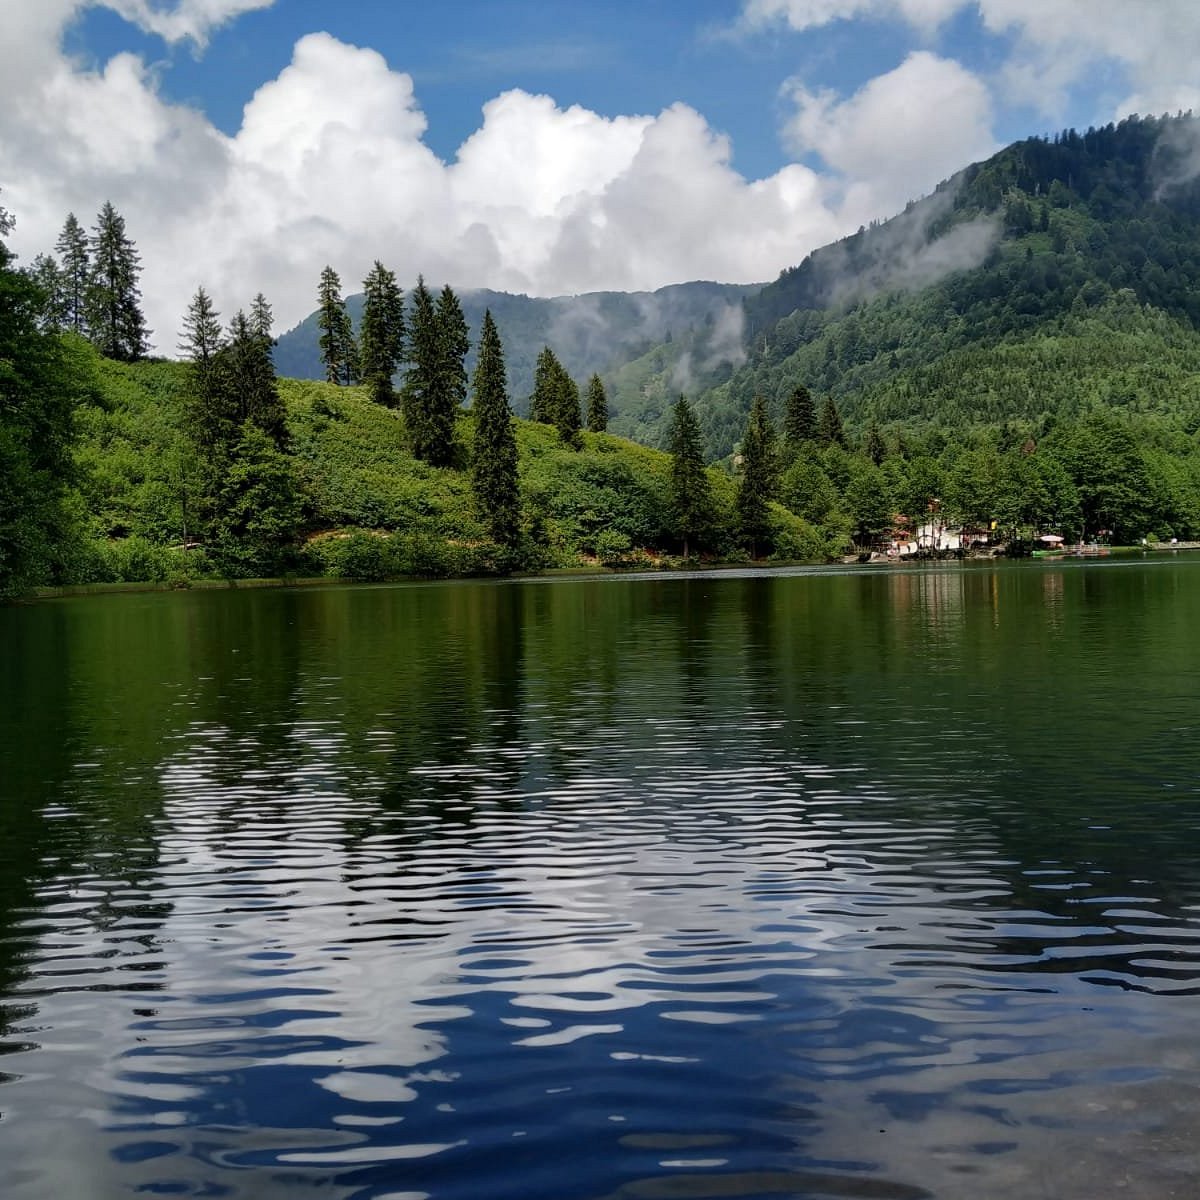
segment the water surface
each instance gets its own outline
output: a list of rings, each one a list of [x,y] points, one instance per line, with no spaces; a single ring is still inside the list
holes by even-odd
[[[0,611],[0,1193],[8,1200],[166,1195],[471,1200],[592,1200],[695,1197],[1060,1198],[1193,1196],[1200,1166],[1200,848],[1196,684],[1200,662],[1200,559],[918,569],[98,597]]]

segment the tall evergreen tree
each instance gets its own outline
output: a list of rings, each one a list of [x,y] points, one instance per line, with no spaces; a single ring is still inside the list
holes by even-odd
[[[519,536],[520,517],[517,448],[506,388],[506,379],[502,345],[490,310],[485,313],[480,337],[478,357],[473,380],[473,408],[475,427],[472,466],[472,482],[477,505],[493,539],[503,546],[514,546]]]
[[[364,280],[364,306],[359,338],[359,374],[375,401],[388,407],[396,407],[397,398],[392,379],[403,357],[405,330],[403,297],[394,274],[377,260]]]
[[[87,303],[91,274],[87,235],[74,214],[69,213],[55,246],[63,279],[64,305],[64,327],[80,335],[87,334]]]
[[[39,327],[47,333],[59,333],[68,327],[67,301],[64,278],[58,262],[52,256],[38,254],[27,272],[40,291],[42,298],[39,315]]]
[[[218,564],[230,575],[263,573],[281,567],[294,537],[299,516],[298,499],[288,449],[285,408],[279,393],[272,358],[271,307],[260,293],[255,299],[250,316],[239,310],[230,324],[227,338],[222,338],[216,312],[203,288],[199,288],[185,318],[182,348],[192,363],[191,432],[200,460],[200,521]]]
[[[544,346],[536,361],[533,392],[530,399],[529,419],[536,422],[548,424],[554,423],[554,414],[556,410],[558,382],[562,369],[550,346]]]
[[[125,221],[107,201],[98,215],[90,245],[91,270],[86,307],[86,322],[91,339],[103,356],[121,361],[135,361],[144,356],[148,346],[148,333],[140,305],[141,294],[137,285],[141,270],[139,256],[132,241],[127,237]]]
[[[803,384],[798,384],[788,396],[786,404],[783,431],[785,449],[790,457],[794,457],[802,444],[815,438],[817,425],[815,408],[811,393]]]
[[[275,341],[272,335],[274,320],[272,307],[261,291],[254,298],[251,304],[249,323],[251,332],[265,343],[269,351],[274,349]]]
[[[872,417],[864,438],[863,449],[866,455],[874,465],[879,466],[887,456],[887,448],[876,420]]]
[[[554,405],[552,420],[563,443],[573,449],[579,450],[582,446],[582,418],[580,394],[577,384],[560,364],[558,368],[554,391]]]
[[[403,409],[413,456],[430,462],[432,433],[430,413],[435,400],[435,382],[440,357],[439,336],[433,298],[420,275],[412,296],[412,309],[409,325],[409,365],[403,391]]]
[[[825,445],[835,444],[846,447],[846,438],[840,414],[832,397],[827,395],[822,405],[817,425],[816,436],[818,441]]]
[[[13,266],[13,257],[3,241],[12,228],[12,217],[0,206],[0,599],[18,595],[29,587],[56,582],[73,535],[65,494],[72,477],[73,399],[81,384],[65,353],[60,339],[39,330],[37,319],[41,296],[35,282]]]
[[[469,349],[469,333],[461,305],[452,289],[447,284],[436,301],[434,317],[437,345],[437,364],[430,396],[428,438],[428,461],[434,466],[450,466],[454,460],[455,452],[454,434],[457,415],[466,397],[467,381],[465,357]]]
[[[222,348],[224,341],[218,313],[215,309],[212,301],[202,285],[197,289],[185,315],[179,349],[191,363],[198,377],[207,374],[218,351]]]
[[[593,374],[589,382],[587,394],[587,428],[592,432],[606,432],[608,423],[609,414],[606,394],[602,380],[598,374]]]
[[[318,291],[318,308],[319,346],[328,382],[339,385],[353,384],[357,374],[357,357],[351,322],[341,290],[340,277],[328,264],[321,273]]]
[[[746,430],[741,443],[741,474],[736,499],[736,507],[741,533],[750,543],[752,557],[756,554],[758,542],[767,538],[770,530],[768,505],[775,495],[777,468],[775,446],[775,433],[768,416],[764,400],[759,396],[754,399]]]
[[[674,406],[668,444],[671,460],[670,500],[674,532],[682,540],[684,558],[690,557],[691,544],[710,529],[713,518],[712,496],[703,457],[703,441],[699,425],[689,402],[681,393]]]

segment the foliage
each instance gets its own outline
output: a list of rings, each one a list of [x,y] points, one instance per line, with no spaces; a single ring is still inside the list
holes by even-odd
[[[472,459],[472,482],[477,505],[492,538],[501,545],[510,546],[517,542],[520,529],[520,507],[516,443],[505,385],[503,349],[494,323],[488,311],[484,318],[479,354],[474,376],[473,412],[475,431]]]
[[[777,481],[777,468],[774,431],[767,416],[765,403],[758,397],[753,404],[741,448],[741,474],[737,496],[737,509],[739,529],[754,553],[757,543],[768,538],[771,530],[768,514],[768,504],[774,497]]]
[[[359,338],[359,364],[361,381],[368,387],[374,400],[389,407],[395,406],[397,399],[392,380],[404,354],[405,325],[402,293],[396,281],[395,274],[376,260],[371,271],[364,281],[364,303]]]
[[[704,462],[701,434],[691,406],[681,394],[675,405],[669,443],[671,458],[671,481],[670,494],[672,530],[682,543],[684,558],[689,557],[692,545],[702,540],[710,531],[714,519],[712,494]]]
[[[141,271],[140,258],[131,239],[127,238],[125,221],[107,201],[97,217],[89,247],[91,269],[85,303],[85,319],[90,336],[101,355],[121,361],[135,361],[146,355],[148,334],[140,305],[141,294],[137,284]]]
[[[72,412],[75,402],[88,385],[86,358],[62,339],[39,329],[38,316],[44,299],[32,280],[12,266],[12,256],[2,240],[11,227],[11,217],[0,207],[0,599],[14,596],[33,586],[62,579],[75,536],[68,492],[74,476]]]
[[[593,373],[589,380],[587,392],[587,410],[586,417],[588,431],[602,433],[607,430],[609,415],[607,397],[603,382],[598,373]]]
[[[320,330],[319,345],[327,381],[334,384],[348,385],[355,382],[358,376],[358,353],[354,339],[352,325],[341,291],[340,278],[330,265],[326,265],[320,276],[318,291],[318,325]]]

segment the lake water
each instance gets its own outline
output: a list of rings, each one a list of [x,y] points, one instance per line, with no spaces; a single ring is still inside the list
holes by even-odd
[[[1200,1186],[1200,558],[1153,559],[675,577],[108,596],[0,610],[0,1194],[7,1200],[91,1200],[140,1195],[353,1200],[640,1200],[731,1197],[1008,1198],[1193,1197]]]

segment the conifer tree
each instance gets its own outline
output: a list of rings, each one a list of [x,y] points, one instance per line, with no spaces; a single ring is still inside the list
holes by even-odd
[[[389,407],[396,407],[397,398],[392,379],[403,357],[405,329],[403,297],[394,273],[376,260],[371,271],[364,280],[364,305],[359,340],[359,375],[376,402]]]
[[[741,446],[741,474],[736,499],[736,507],[741,533],[750,543],[752,556],[756,555],[757,543],[769,536],[770,529],[768,504],[774,498],[777,468],[775,450],[775,435],[762,397],[755,397]]]
[[[876,420],[872,417],[864,438],[863,450],[866,455],[875,466],[879,466],[887,456],[887,448]]]
[[[582,447],[582,417],[580,396],[578,386],[565,370],[559,364],[555,383],[552,420],[564,445],[577,450]]]
[[[816,436],[818,441],[825,445],[836,444],[844,448],[846,444],[846,438],[841,418],[832,396],[827,396],[823,403],[817,425]]]
[[[606,394],[602,380],[598,374],[593,374],[589,382],[587,396],[587,428],[592,432],[606,432],[609,414]]]
[[[493,539],[503,546],[514,546],[518,538],[520,519],[517,448],[507,393],[502,344],[489,309],[485,314],[480,337],[478,358],[473,379],[473,407],[475,426],[472,466],[472,482],[477,505]]]
[[[28,275],[13,266],[13,256],[3,241],[13,226],[12,217],[0,205],[0,599],[18,595],[29,587],[61,581],[58,573],[71,539],[72,524],[66,499],[74,468],[72,452],[74,403],[81,386],[60,339],[38,330],[39,291]]]
[[[139,257],[133,243],[126,235],[125,221],[107,201],[98,215],[90,245],[91,269],[86,306],[86,322],[91,339],[103,356],[121,361],[135,361],[145,355],[148,335],[140,305],[140,291],[137,285],[141,270]]]
[[[356,352],[351,322],[341,292],[340,277],[328,264],[321,273],[318,291],[318,326],[320,330],[319,345],[328,383],[339,385],[353,384],[357,374]]]
[[[816,435],[816,416],[814,403],[810,392],[803,384],[799,384],[791,391],[786,404],[783,430],[785,447],[790,457],[794,457],[803,443],[814,439]]]
[[[409,364],[403,392],[403,408],[413,456],[429,462],[432,431],[430,412],[435,399],[435,381],[439,360],[439,336],[433,299],[421,276],[412,295],[412,310],[409,326]]]
[[[268,351],[272,350],[275,344],[272,331],[274,320],[272,307],[260,291],[255,297],[251,304],[249,319],[250,328],[253,334],[265,343]]]
[[[701,431],[690,404],[682,394],[674,405],[668,443],[671,460],[670,503],[675,534],[682,540],[684,558],[689,557],[692,541],[701,538],[711,527],[713,516],[712,497],[704,461]]]
[[[468,328],[458,298],[447,284],[439,295],[434,312],[437,348],[436,367],[430,396],[427,453],[427,461],[436,466],[449,466],[454,460],[455,451],[454,438],[456,418],[466,396],[467,374],[464,360],[469,348]]]
[[[69,213],[55,246],[62,277],[64,305],[64,327],[80,335],[87,334],[86,308],[91,272],[87,235],[74,214]]]
[[[529,420],[552,425],[557,403],[557,394],[558,382],[562,369],[550,346],[545,346],[538,356],[535,367],[534,388],[530,399]]]
[[[38,322],[43,332],[58,333],[67,328],[67,303],[64,280],[60,266],[53,256],[39,254],[35,258],[27,272],[41,293],[41,301]]]
[[[198,377],[207,374],[216,355],[224,343],[219,317],[210,298],[202,285],[197,288],[184,318],[182,335],[178,348],[191,363]]]

